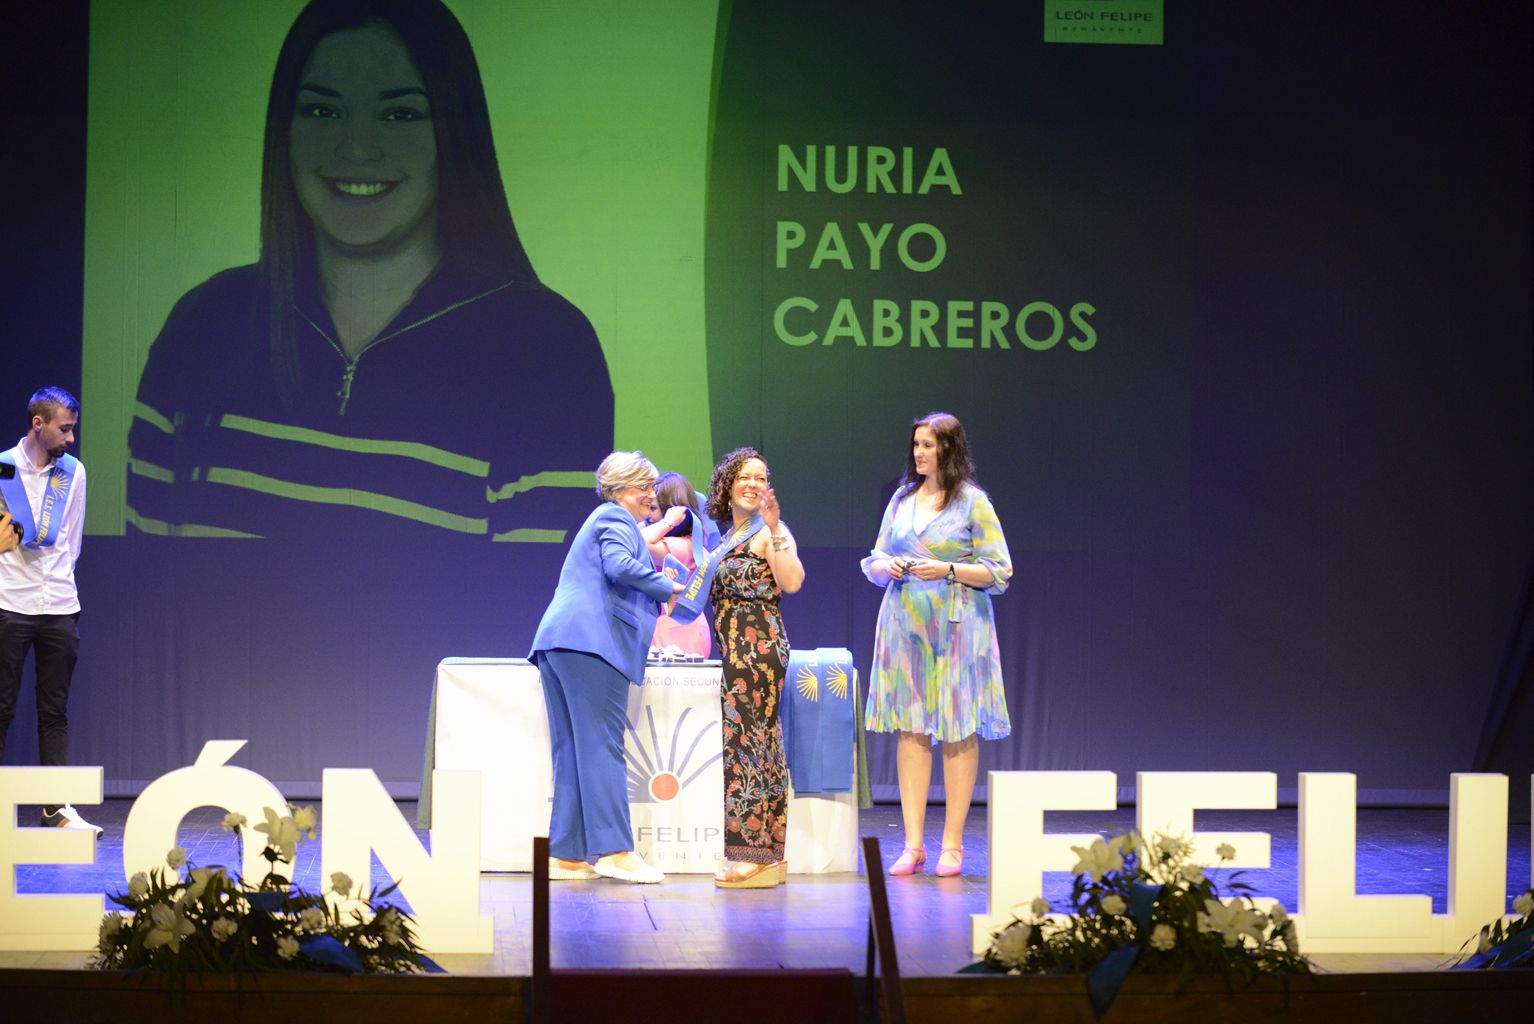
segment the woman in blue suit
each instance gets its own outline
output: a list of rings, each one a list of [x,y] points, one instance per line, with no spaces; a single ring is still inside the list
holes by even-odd
[[[554,774],[554,793],[550,832],[550,878],[608,877],[638,883],[660,882],[664,875],[633,852],[623,741],[630,681],[642,682],[649,642],[663,602],[683,586],[655,569],[639,527],[655,504],[656,467],[640,452],[615,451],[603,460],[596,473],[598,494],[604,501],[589,516],[570,545],[555,594],[535,634],[531,657],[539,668],[549,722]]]

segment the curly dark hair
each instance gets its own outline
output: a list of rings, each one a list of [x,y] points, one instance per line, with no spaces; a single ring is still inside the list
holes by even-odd
[[[706,514],[717,522],[726,523],[732,520],[731,491],[742,465],[750,459],[760,459],[766,468],[766,461],[757,449],[748,446],[738,448],[726,454],[714,469],[704,510]],[[770,468],[767,475],[770,483]]]
[[[937,442],[937,482],[941,492],[938,509],[943,508],[962,485],[975,480],[975,468],[962,424],[955,416],[944,412],[935,411],[913,420],[906,455],[906,468],[899,487],[899,494],[908,494],[921,484],[923,477],[916,472],[913,447],[915,430],[923,426],[933,431]]]

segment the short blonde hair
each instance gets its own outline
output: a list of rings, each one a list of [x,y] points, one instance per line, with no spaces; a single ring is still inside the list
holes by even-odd
[[[659,474],[654,464],[639,451],[614,451],[603,460],[596,471],[597,493],[602,500],[612,500],[619,491],[627,487],[646,489],[653,486]]]

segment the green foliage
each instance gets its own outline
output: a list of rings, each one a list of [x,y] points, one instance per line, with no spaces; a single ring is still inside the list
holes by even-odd
[[[1217,975],[1250,981],[1261,974],[1310,974],[1311,964],[1299,951],[1294,925],[1280,904],[1267,913],[1258,909],[1239,871],[1228,872],[1225,886],[1232,896],[1222,899],[1213,878],[1190,860],[1192,845],[1186,838],[1159,836],[1147,842],[1134,832],[1073,849],[1080,855],[1069,901],[1070,916],[1050,915],[1050,906],[1040,899],[994,935],[983,961],[985,968],[1000,973],[1037,974],[1094,973],[1171,975],[1189,979],[1197,975]],[[1221,847],[1222,863],[1234,857],[1234,850]]]
[[[1454,967],[1461,969],[1479,969],[1521,967],[1525,968],[1534,967],[1534,887],[1515,897],[1513,908],[1516,916],[1510,919],[1501,918],[1481,928],[1479,934],[1466,942]],[[1467,952],[1472,941],[1477,947],[1474,953]]]
[[[292,886],[276,867],[290,863],[300,827],[268,810],[268,824],[287,831],[269,831],[270,843],[262,853],[274,869],[255,887],[228,873],[224,867],[193,868],[179,847],[169,852],[167,866],[133,876],[126,892],[108,897],[122,909],[105,914],[91,966],[101,969],[148,969],[172,972],[321,970],[351,973],[402,973],[437,969],[420,951],[410,916],[387,904],[375,911],[375,905],[395,891],[396,885],[352,897],[350,879],[340,873],[333,874],[331,889],[319,897]],[[230,815],[224,823],[238,838],[244,816]],[[313,810],[305,809],[297,814],[313,837]]]

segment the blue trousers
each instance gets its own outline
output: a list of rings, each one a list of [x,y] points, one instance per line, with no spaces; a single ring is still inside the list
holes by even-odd
[[[535,652],[548,717],[553,769],[554,794],[549,836],[551,856],[579,861],[634,848],[628,801],[624,746],[629,680],[602,658],[585,652],[559,649]]]

